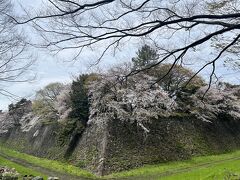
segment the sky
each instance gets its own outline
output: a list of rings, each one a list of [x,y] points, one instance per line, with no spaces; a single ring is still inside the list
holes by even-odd
[[[37,60],[33,67],[31,69],[37,76],[33,81],[29,82],[9,84],[6,89],[12,93],[20,97],[25,97],[30,99],[34,98],[35,92],[41,88],[52,82],[70,83],[74,77],[82,73],[91,72],[92,69],[98,69],[98,67],[89,67],[89,58],[88,54],[92,54],[92,52],[85,52],[87,58],[77,61],[69,61],[69,56],[67,53],[63,54],[59,57],[50,55],[47,51],[36,50],[36,54],[34,51],[34,54]],[[133,47],[128,49],[114,57],[110,55],[106,56],[99,66],[103,69],[118,63],[130,60],[135,54],[137,47]],[[21,3],[24,8],[33,10],[37,10],[41,6],[42,0],[15,0],[13,1],[16,5],[14,10],[19,14],[23,13],[18,3]],[[236,83],[240,81],[240,72],[237,73],[222,67],[220,65],[217,69],[217,73],[220,77],[224,77],[223,80],[233,83]],[[6,110],[8,105],[9,104],[16,101],[0,95],[0,109]],[[193,68],[193,69],[197,69],[196,64]],[[29,36],[35,36],[30,34],[29,34]],[[202,75],[204,76],[204,72]]]
[[[34,51],[34,56],[36,60],[35,64],[31,68],[32,72],[36,73],[36,77],[33,81],[21,83],[8,84],[5,89],[14,94],[20,97],[33,98],[36,91],[43,87],[52,82],[56,82],[69,83],[73,78],[79,74],[90,71],[88,61],[64,62],[69,60],[67,54],[63,54],[61,58],[50,55],[47,51]],[[13,3],[20,3],[27,9],[40,7],[42,1],[38,0],[34,1],[30,0],[14,0]],[[6,110],[7,106],[11,103],[16,101],[16,100],[0,95],[0,109]],[[22,13],[21,8],[22,7],[16,6],[14,10],[18,13]]]
[[[129,51],[122,54],[117,57],[110,56],[106,56],[104,61],[99,65],[94,67],[90,66],[90,62],[91,60],[87,54],[92,54],[92,52],[85,52],[85,58],[78,61],[69,61],[69,56],[67,53],[63,54],[59,57],[50,55],[47,51],[34,50],[34,55],[36,59],[37,59],[35,63],[31,68],[32,72],[36,73],[36,77],[33,81],[21,83],[8,84],[5,89],[17,96],[17,100],[21,97],[32,99],[36,91],[42,88],[48,84],[54,82],[70,83],[74,78],[80,74],[90,72],[96,69],[105,69],[114,64],[121,61],[121,62],[125,61],[128,57],[132,57],[134,55],[134,51]],[[24,8],[33,10],[37,10],[41,6],[42,0],[36,0],[34,1],[30,0],[14,0],[15,8],[16,13],[21,14],[23,12],[18,4],[21,4]],[[0,109],[6,110],[10,103],[15,103],[16,101],[15,99],[10,98],[0,95]],[[29,34],[27,36],[35,36]]]

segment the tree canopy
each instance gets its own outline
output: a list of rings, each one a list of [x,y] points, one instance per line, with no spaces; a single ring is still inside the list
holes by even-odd
[[[180,65],[175,65],[174,67],[169,63],[164,63],[159,66],[151,68],[151,69],[146,71],[146,74],[157,78],[158,80],[154,83],[158,83],[165,90],[169,92],[173,93],[180,90],[184,91],[188,91],[192,92],[196,91],[199,87],[204,86],[204,81],[201,76],[195,75],[194,76],[195,73],[189,69],[184,67]],[[158,55],[157,50],[155,50],[148,45],[144,44],[138,51],[137,50],[136,57],[132,58],[133,69],[135,70],[148,67],[157,62],[158,58]],[[128,69],[127,67],[124,68]]]
[[[55,106],[56,106],[57,99],[60,94],[61,90],[62,92],[64,88],[64,85],[60,83],[56,82],[57,83],[51,83],[46,86],[42,89],[38,90],[36,93],[36,98],[33,103],[33,110],[36,114],[44,116],[46,116],[53,119],[57,118],[57,110]]]
[[[161,64],[161,66],[150,69],[152,70],[147,73],[158,78],[160,80],[156,82],[161,85],[163,88],[165,90],[173,93],[177,91],[183,91],[193,93],[199,88],[205,85],[203,78],[199,76],[194,76],[195,73],[189,69],[181,66],[177,65],[172,69],[171,68],[172,64]]]

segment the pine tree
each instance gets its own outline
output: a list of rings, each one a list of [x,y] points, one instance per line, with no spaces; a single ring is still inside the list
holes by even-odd
[[[145,67],[146,67],[155,63],[156,63],[159,57],[159,55],[158,55],[156,50],[152,48],[148,45],[146,45],[146,44],[142,46],[141,49],[138,50],[136,54],[137,54],[137,57],[133,58],[132,57],[133,67],[135,69],[139,69]]]
[[[85,82],[89,76],[90,75],[86,75],[82,74],[84,75],[80,75],[77,79],[73,81],[71,88],[71,90],[72,90],[70,94],[72,111],[70,114],[71,119],[72,118],[76,118],[81,121],[83,125],[87,125],[86,124],[88,120],[89,110],[89,104],[88,100],[87,91],[85,84]]]

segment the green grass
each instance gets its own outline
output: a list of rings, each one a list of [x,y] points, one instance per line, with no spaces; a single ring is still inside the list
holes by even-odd
[[[136,177],[138,180],[141,176],[144,180],[144,177],[148,179],[180,179],[184,179],[182,180],[189,179],[222,179],[229,175],[238,175],[240,172],[240,160],[231,160],[224,162],[216,162],[217,161],[226,160],[231,158],[240,157],[240,150],[235,152],[218,155],[195,157],[190,160],[175,162],[164,163],[156,165],[147,165],[143,167],[124,172],[116,173],[107,176],[105,177],[111,178],[115,178]],[[173,175],[169,175],[165,178],[160,176],[160,174],[170,172],[181,171],[182,168],[192,168],[187,172],[179,172]],[[195,167],[197,166],[213,162],[217,163],[204,167]]]
[[[30,163],[50,169],[64,173],[66,173],[78,176],[91,178],[96,179],[115,179],[132,178],[137,180],[144,179],[155,180],[153,179],[180,180],[185,180],[212,179],[216,180],[223,179],[240,179],[240,159],[230,159],[233,158],[240,158],[240,151],[218,155],[207,156],[195,157],[189,160],[184,161],[164,163],[156,165],[147,165],[143,167],[131,170],[113,174],[99,178],[95,176],[89,172],[68,164],[36,157],[22,153],[17,152],[0,146],[0,151],[6,154],[6,155],[20,159],[24,159]],[[17,171],[22,174],[27,174],[40,175],[39,173],[23,167],[11,162],[9,162],[4,159],[0,158],[0,165],[2,164],[7,166],[16,168]],[[166,172],[168,174],[166,177]]]
[[[18,173],[22,175],[21,176],[27,175],[40,176],[44,178],[45,179],[47,179],[47,176],[41,173],[25,167],[10,161],[4,158],[0,157],[0,166],[5,166],[11,168],[15,168]]]
[[[164,178],[160,177],[156,178],[157,179],[171,180],[180,179],[188,180],[201,179],[217,179],[215,180],[224,179],[230,179],[235,177],[235,179],[240,179],[240,160],[234,160],[223,163],[214,165],[215,166],[208,166],[193,170],[189,171],[191,172],[186,172],[174,175],[169,176]]]
[[[91,173],[85,170],[79,168],[70,164],[52,160],[49,160],[44,158],[40,158],[23,153],[18,152],[4,147],[0,146],[0,151],[7,155],[11,157],[16,157],[14,158],[22,159],[28,162],[41,167],[48,168],[48,169],[63,173],[65,173],[77,176],[83,177],[94,178],[95,176]]]

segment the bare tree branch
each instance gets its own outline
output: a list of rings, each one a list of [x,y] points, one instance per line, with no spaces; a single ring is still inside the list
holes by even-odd
[[[24,38],[26,38],[23,33],[19,30],[6,13],[12,13],[12,4],[8,1],[4,0],[0,0],[0,94],[14,99],[18,97],[4,88],[6,84],[10,85],[10,83],[25,82],[33,78],[29,76],[25,76],[28,70],[35,61],[31,58],[31,55],[26,53],[28,49],[28,45]]]
[[[100,62],[109,51],[118,49],[119,44],[124,43],[125,39],[130,39],[135,43],[143,38],[150,40],[154,39],[155,43],[160,49],[160,56],[158,62],[149,66],[134,70],[124,77],[126,78],[160,65],[162,63],[171,61],[172,65],[168,73],[179,63],[183,64],[189,61],[188,56],[193,56],[197,49],[201,49],[204,45],[209,46],[210,51],[217,54],[213,61],[211,54],[205,54],[206,61],[196,74],[198,74],[208,66],[212,64],[212,72],[209,76],[209,89],[216,69],[216,61],[221,61],[222,56],[235,56],[239,54],[235,49],[239,47],[239,38],[235,38],[233,42],[231,37],[238,37],[240,30],[240,10],[236,8],[236,4],[240,5],[239,1],[235,0],[227,2],[224,1],[223,5],[219,6],[206,0],[199,2],[190,0],[184,1],[169,1],[141,0],[137,1],[125,0],[107,0],[87,2],[83,3],[78,0],[48,0],[49,4],[44,13],[32,15],[29,11],[27,14],[28,19],[19,20],[11,15],[8,15],[16,24],[32,24],[35,29],[40,33],[44,41],[41,47],[47,48],[52,52],[59,52],[72,49],[76,52],[74,59],[81,57],[83,50],[87,49],[96,49],[100,54],[96,62]],[[160,82],[163,77],[155,82]]]

